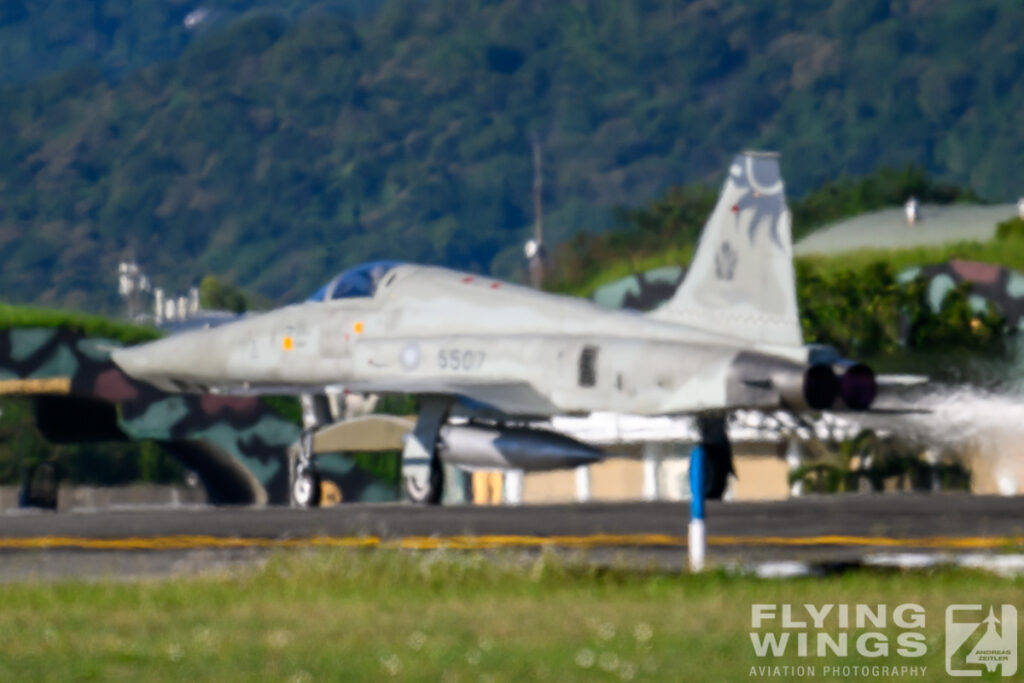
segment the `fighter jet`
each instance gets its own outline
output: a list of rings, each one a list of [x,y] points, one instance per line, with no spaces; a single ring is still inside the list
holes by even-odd
[[[732,465],[724,418],[736,409],[812,411],[869,409],[876,396],[876,376],[867,366],[844,359],[831,349],[804,345],[798,313],[792,259],[791,226],[777,154],[747,151],[734,157],[715,207],[703,231],[689,271],[673,297],[650,313],[606,309],[582,299],[550,294],[484,276],[435,267],[381,261],[343,271],[304,302],[209,329],[195,331],[114,352],[113,359],[126,373],[166,391],[226,393],[313,394],[329,391],[412,394],[418,397],[418,421],[403,443],[403,482],[408,499],[420,503],[439,503],[443,487],[443,462],[464,467],[510,467],[529,471],[578,466],[604,457],[596,448],[534,425],[555,415],[583,415],[599,411],[652,416],[696,414],[710,465],[709,487],[721,490]],[[293,496],[299,504],[316,503],[319,483],[308,438],[293,476]]]

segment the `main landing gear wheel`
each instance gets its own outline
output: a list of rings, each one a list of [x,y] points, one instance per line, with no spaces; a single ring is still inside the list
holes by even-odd
[[[297,473],[293,482],[292,489],[292,497],[293,501],[296,506],[306,508],[319,506],[322,498],[322,489],[321,480],[319,474],[313,470],[307,469]]]
[[[440,432],[442,425],[446,422],[451,403],[451,398],[440,396],[421,396],[419,411],[415,427],[405,440],[402,455],[402,475],[406,497],[411,503],[423,505],[437,505],[441,503],[444,490],[445,479],[440,453]]]
[[[423,505],[437,505],[441,503],[444,487],[444,473],[439,459],[435,456],[431,458],[429,474],[425,477],[417,477],[411,473],[404,475],[404,481],[406,496],[410,502]]]
[[[732,449],[727,433],[727,425],[724,417],[702,416],[696,420],[701,437],[701,446],[705,453],[706,470],[705,499],[710,500],[722,500],[727,487],[729,474],[734,474]]]
[[[704,445],[707,466],[705,492],[706,499],[713,500],[721,500],[728,484],[728,476],[732,472],[731,459],[731,447],[727,444]]]

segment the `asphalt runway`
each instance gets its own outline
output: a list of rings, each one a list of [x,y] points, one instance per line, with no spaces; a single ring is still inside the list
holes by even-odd
[[[429,549],[508,549],[532,552],[546,548],[582,553],[599,561],[624,558],[639,563],[678,566],[684,564],[689,505],[681,503],[591,503],[568,505],[501,507],[466,506],[430,508],[390,504],[353,504],[318,510],[275,508],[149,508],[61,513],[10,513],[0,517],[0,581],[34,577],[141,575],[187,572],[258,561],[274,550],[323,547]],[[866,557],[889,553],[920,555],[999,554],[1024,548],[1024,499],[968,496],[963,494],[899,495],[813,497],[765,503],[710,503],[707,507],[708,555],[713,563],[798,561],[835,564],[860,563]]]

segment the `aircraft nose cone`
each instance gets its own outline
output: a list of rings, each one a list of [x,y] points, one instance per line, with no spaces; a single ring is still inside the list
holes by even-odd
[[[118,349],[111,353],[111,358],[116,365],[127,374],[138,379],[144,378],[148,372],[152,370],[151,353],[144,345],[140,347],[133,347]]]

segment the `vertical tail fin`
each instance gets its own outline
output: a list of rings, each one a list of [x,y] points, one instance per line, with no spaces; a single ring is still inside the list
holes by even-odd
[[[798,313],[792,259],[791,226],[777,154],[745,151],[734,158],[716,206],[703,231],[688,274],[672,298],[650,314],[654,317],[708,329],[759,345],[774,346],[801,346],[803,342]]]

